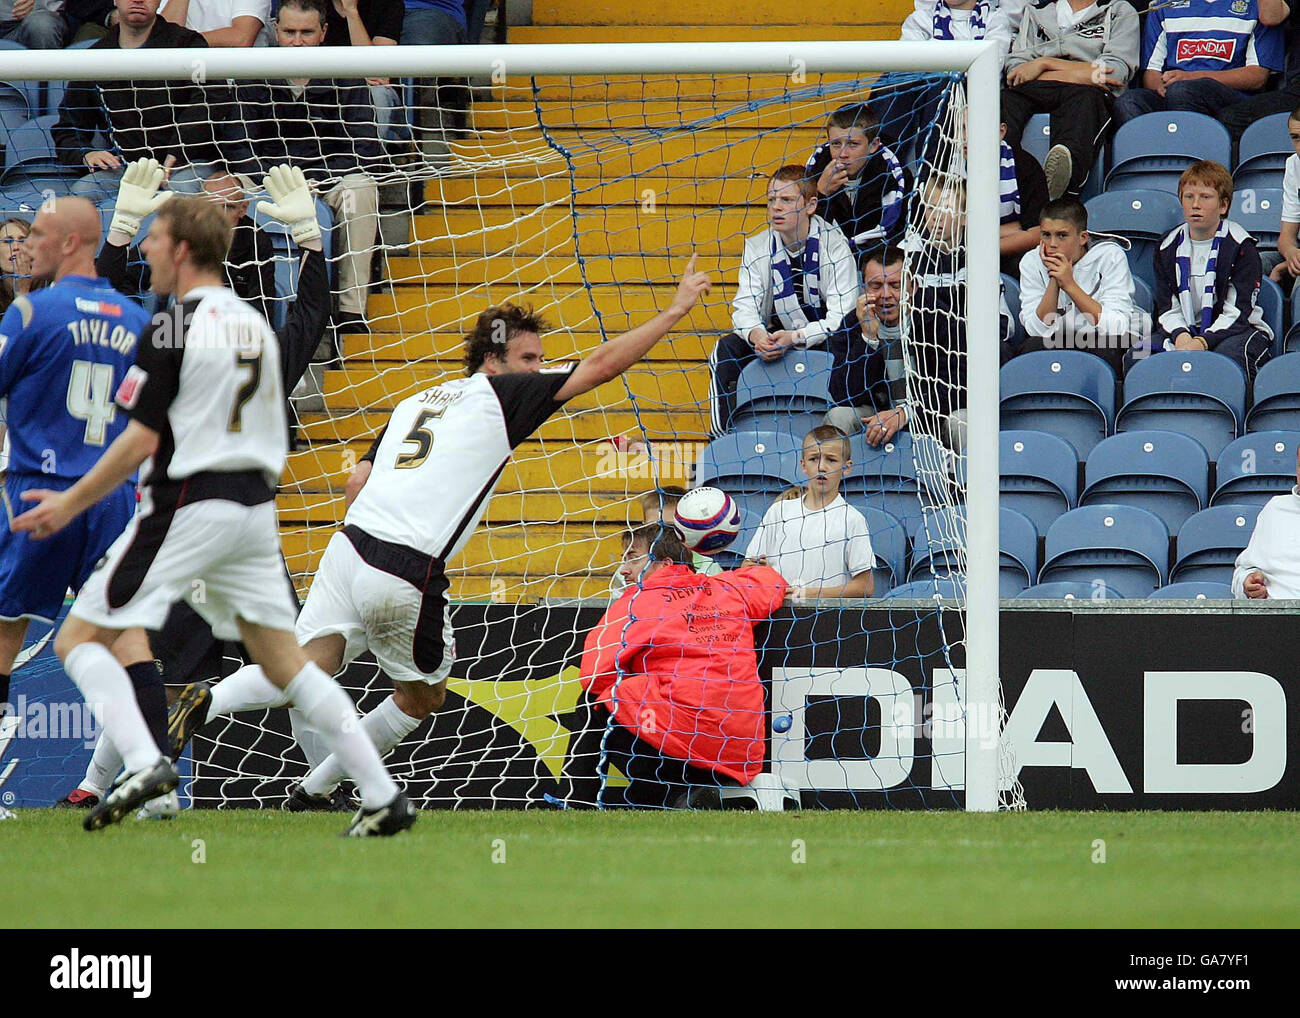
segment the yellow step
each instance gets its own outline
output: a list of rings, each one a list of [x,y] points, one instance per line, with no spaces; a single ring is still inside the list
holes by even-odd
[[[571,412],[567,407],[565,412],[552,417],[535,433],[538,439],[579,442],[602,441],[611,436],[640,437],[644,433],[653,441],[698,441],[708,439],[709,427],[707,412],[694,408],[675,408],[670,412],[644,411],[638,416],[630,412],[608,412],[597,410]],[[323,443],[355,440],[370,442],[389,420],[389,412],[382,410],[335,410],[302,414],[298,433],[302,440]]]
[[[478,208],[505,207],[512,218],[536,206],[574,203],[580,206],[628,205],[640,208],[648,205],[729,206],[762,203],[766,181],[751,176],[700,180],[678,179],[661,172],[608,181],[580,180],[572,187],[568,174],[560,168],[546,176],[526,175],[520,168],[511,167],[504,171],[485,171],[469,177],[436,178],[427,182],[425,196],[429,202]]]
[[[597,407],[628,410],[628,386],[636,399],[646,404],[643,408],[651,410],[691,405],[704,407],[708,391],[708,368],[703,366],[669,372],[650,370],[639,367],[631,369],[622,376],[574,399],[567,406],[577,409]],[[369,409],[393,406],[402,399],[445,380],[418,369],[394,368],[378,376],[372,372],[333,370],[324,373],[324,392],[330,405],[363,407]]]
[[[391,281],[399,286],[412,281],[425,281],[431,286],[523,285],[545,283],[567,287],[582,286],[585,282],[595,286],[602,285],[653,282],[676,286],[688,259],[639,254],[586,256],[581,267],[573,256],[522,255],[515,257],[466,257],[426,254],[415,257],[392,258],[388,263]],[[737,275],[740,256],[739,252],[727,257],[698,256],[697,269],[707,273],[716,281],[734,280]]]
[[[426,331],[415,335],[378,333],[367,336],[352,334],[344,337],[343,352],[349,366],[355,368],[374,363],[425,361],[434,358],[451,362],[443,369],[454,374],[462,371],[463,336],[457,332],[441,331]],[[695,362],[707,360],[714,345],[711,338],[688,332],[664,340],[652,347],[645,359],[662,362]],[[602,346],[602,336],[591,332],[561,332],[547,334],[543,341],[548,356],[554,360],[564,361],[582,358]]]
[[[863,80],[866,76],[845,72],[822,74],[809,69],[799,81],[794,74],[681,74],[540,76],[535,79],[508,77],[497,93],[502,101],[516,100],[530,102],[534,100],[533,84],[537,86],[537,101],[542,103],[619,100],[645,101],[657,99],[710,102],[723,98],[738,101],[767,98],[788,93],[798,96],[811,95],[828,86]]]
[[[636,42],[736,42],[767,41],[782,42],[860,40],[897,40],[902,23],[900,19],[889,23],[827,24],[780,24],[656,25],[636,28]],[[510,27],[509,39],[510,44],[588,44],[619,43],[633,41],[627,26],[607,25],[543,25]]]
[[[715,0],[680,0],[671,4],[658,0],[534,0],[532,7],[533,25],[579,25],[694,26],[735,23],[741,19],[755,25],[788,25],[797,20],[798,24],[827,26],[845,23],[880,23],[899,27],[913,9],[912,0],[849,0],[832,4],[794,5],[787,0],[748,0],[743,5],[720,3]],[[512,28],[511,41],[518,42]]]
[[[749,131],[782,129],[811,120],[818,126],[841,102],[837,95],[809,95],[789,102],[768,103],[752,110],[748,100],[739,102],[723,94],[713,101],[619,100],[576,102],[568,98],[542,103],[529,100],[494,104],[476,104],[473,109],[473,127],[480,131],[507,131],[536,130],[543,126],[548,130],[579,129],[585,132],[596,130],[690,129],[698,126],[712,130]]]

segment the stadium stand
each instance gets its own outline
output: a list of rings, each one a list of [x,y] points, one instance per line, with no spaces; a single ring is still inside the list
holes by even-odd
[[[1221,583],[1202,581],[1174,582],[1158,589],[1149,596],[1153,599],[1232,599],[1233,595],[1230,585]]]
[[[1174,582],[1213,582],[1230,586],[1234,563],[1240,551],[1246,547],[1254,528],[1261,506],[1246,504],[1222,504],[1202,511],[1189,518],[1177,532],[1175,562],[1169,578]]]
[[[792,413],[822,413],[832,405],[829,383],[833,359],[830,353],[822,350],[792,350],[779,360],[770,363],[756,358],[742,370],[737,384],[735,406],[731,421],[732,429],[771,430],[769,423],[775,418],[786,418]]]
[[[1063,513],[1077,506],[1078,484],[1078,457],[1073,447],[1063,439],[1043,431],[1033,430],[1004,429],[1000,435],[1000,500],[1002,507],[1025,514],[1041,535]]]
[[[1002,367],[1000,376],[1001,422],[1003,428],[1042,431],[1057,435],[1069,442],[1079,456],[1086,456],[1096,444],[1111,433],[1115,416],[1115,375],[1110,366],[1094,355],[1080,351],[1044,351],[1025,353],[1014,358]]]
[[[1016,595],[1016,599],[1067,600],[1099,601],[1123,599],[1122,595],[1112,588],[1083,582],[1065,581],[1034,584]]]
[[[703,450],[696,464],[695,483],[700,486],[710,485],[718,487],[730,494],[743,511],[760,521],[771,502],[787,487],[800,484],[802,480],[799,465],[801,442],[788,435],[768,432],[735,432],[711,441]]]
[[[1249,503],[1262,505],[1275,495],[1285,494],[1295,487],[1297,447],[1300,442],[1300,431],[1269,431],[1248,434],[1226,446],[1218,457],[1216,471],[1216,485],[1210,504],[1214,506],[1226,503]]]
[[[1225,446],[1244,432],[1246,393],[1246,379],[1241,369],[1228,358],[1211,351],[1180,352],[1168,350],[1137,361],[1125,376],[1123,384],[1124,401],[1115,419],[1115,431],[1154,430],[1174,431],[1197,439],[1210,457],[1217,457]]]
[[[1231,166],[1231,138],[1223,125],[1203,114],[1173,111],[1144,114],[1126,123],[1116,132],[1112,142],[1112,155],[1104,186],[1107,192],[1138,188],[1164,190],[1176,193],[1179,177],[1185,168],[1198,160],[1207,159]]]
[[[960,578],[944,576],[920,579],[898,586],[885,595],[885,600],[910,599],[939,600],[958,600],[965,597],[965,584]]]
[[[1125,598],[1144,597],[1166,581],[1167,574],[1169,531],[1161,520],[1146,510],[1124,505],[1106,504],[1078,508],[1063,515],[1047,531],[1045,545],[1045,560],[1038,579],[1040,583],[1055,581],[1075,581],[1116,590]]]
[[[1145,509],[1158,516],[1173,534],[1192,515],[1207,505],[1209,461],[1204,449],[1196,440],[1171,431],[1132,431],[1110,437],[1098,444],[1088,456],[1085,467],[1085,489],[1078,500],[1080,506],[1102,503],[1117,503]]]
[[[1038,553],[1039,533],[1033,522],[1022,513],[1002,505],[999,512],[1000,526],[1000,539],[999,588],[1001,598],[1013,597],[1032,584],[1038,573],[1039,557]]]
[[[1246,427],[1248,433],[1275,430],[1291,430],[1300,424],[1300,354],[1289,354],[1276,357],[1263,365],[1256,377],[1253,390],[1253,404],[1247,414]]]
[[[1243,188],[1234,178],[1235,190],[1228,217],[1249,232],[1256,240],[1261,256],[1276,253],[1281,225],[1282,195],[1281,188]]]
[[[1086,202],[1090,232],[1114,234],[1125,238],[1130,243],[1126,253],[1135,284],[1140,278],[1147,287],[1145,309],[1151,311],[1150,289],[1154,286],[1153,256],[1161,241],[1172,230],[1183,223],[1181,204],[1176,196],[1167,191],[1143,189],[1105,191]]]
[[[1295,152],[1289,143],[1288,128],[1289,112],[1283,112],[1264,117],[1250,125],[1242,135],[1239,143],[1237,162],[1233,169],[1234,185],[1238,191],[1254,188],[1281,188],[1286,161]]]

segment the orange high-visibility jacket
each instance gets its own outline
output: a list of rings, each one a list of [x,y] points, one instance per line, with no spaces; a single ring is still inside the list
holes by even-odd
[[[667,755],[747,783],[762,770],[764,751],[764,696],[757,669],[752,627],[770,616],[783,602],[787,585],[778,572],[766,566],[749,567],[710,576],[698,574],[681,565],[667,563],[646,577],[642,586],[629,586],[587,637],[581,665],[581,683],[626,728]]]

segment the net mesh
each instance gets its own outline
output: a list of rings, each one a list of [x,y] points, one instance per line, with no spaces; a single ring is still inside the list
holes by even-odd
[[[549,361],[576,360],[665,307],[691,254],[715,286],[684,324],[621,378],[576,399],[514,451],[479,528],[449,572],[459,650],[446,707],[389,758],[393,773],[425,805],[488,807],[616,802],[627,780],[615,770],[590,783],[608,747],[581,736],[593,727],[576,668],[584,637],[605,608],[561,602],[609,596],[623,555],[622,533],[644,518],[639,496],[660,486],[690,486],[704,463],[741,506],[745,526],[721,564],[736,566],[776,495],[802,482],[798,446],[831,397],[831,345],[786,360],[824,400],[793,391],[774,375],[741,379],[735,417],[722,435],[710,399],[711,353],[731,330],[744,241],[768,228],[766,190],[775,167],[795,164],[820,177],[829,114],[869,100],[892,163],[875,154],[862,183],[881,195],[872,220],[844,229],[852,248],[851,293],[820,293],[856,309],[862,256],[892,241],[904,250],[898,340],[885,342],[884,406],[907,399],[909,426],[881,447],[854,438],[855,468],[843,491],[870,522],[876,595],[919,579],[918,596],[947,592],[942,610],[898,607],[876,638],[892,645],[891,668],[924,676],[889,700],[873,665],[861,689],[814,688],[784,708],[785,736],[765,729],[773,771],[823,781],[830,768],[853,802],[862,777],[890,803],[941,806],[959,804],[961,738],[931,733],[924,714],[950,703],[959,715],[964,619],[955,600],[964,570],[964,339],[962,87],[961,75],[654,75],[503,78],[465,92],[456,82],[400,82],[318,94],[350,97],[353,115],[336,139],[345,155],[311,173],[330,260],[335,311],[361,310],[369,332],[327,331],[292,399],[297,437],[278,498],[284,555],[303,596],[344,513],[345,481],[399,400],[462,373],[462,340],[485,307],[528,303],[555,328],[543,338]],[[230,807],[272,804],[305,769],[283,711],[223,717],[195,739],[195,802]],[[107,224],[116,186],[111,174],[77,178],[60,162],[59,127],[74,89],[41,82],[26,87],[26,119],[9,104],[0,215],[30,215],[50,194],[83,193],[98,199]],[[249,215],[267,239],[233,267],[262,280],[274,323],[283,325],[296,303],[297,255],[283,226],[258,210],[260,172],[226,157],[251,199]],[[217,154],[230,155],[222,132],[283,139],[291,158],[309,134],[248,83],[207,84]],[[190,86],[161,84],[128,110],[109,108],[107,123],[183,108]],[[357,664],[343,678],[364,712],[384,699],[388,683],[373,665]],[[933,777],[923,784],[904,765],[899,732],[914,725]],[[84,137],[83,148],[135,155],[125,131]],[[781,650],[815,648],[816,638],[786,627]],[[783,770],[792,732],[799,734],[801,759]],[[750,448],[724,462],[718,450],[730,439]],[[42,161],[37,133],[52,140]]]

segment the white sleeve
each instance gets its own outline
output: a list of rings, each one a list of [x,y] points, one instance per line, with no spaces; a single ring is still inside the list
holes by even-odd
[[[1100,275],[1100,285],[1093,297],[1103,307],[1097,326],[1102,334],[1114,336],[1130,334],[1140,313],[1133,299],[1134,286],[1125,253],[1117,244],[1107,244],[1106,259]]]
[[[1004,63],[1009,52],[1014,36],[1014,31],[1008,17],[1001,8],[991,12],[989,22],[985,32],[985,40],[998,42],[1000,52],[1000,60]]]
[[[757,562],[760,558],[770,555],[766,549],[772,544],[770,538],[779,525],[779,521],[774,516],[776,505],[774,505],[766,511],[758,528],[751,540],[744,557],[747,560]]]
[[[738,277],[738,285],[732,308],[732,326],[742,339],[748,340],[749,333],[755,328],[766,324],[763,320],[763,307],[766,291],[770,284],[770,262],[765,253],[761,253],[757,241],[766,241],[768,236],[766,231],[758,237],[746,239]]]
[[[1266,573],[1264,567],[1263,545],[1267,542],[1266,532],[1270,515],[1270,506],[1266,504],[1259,514],[1249,542],[1236,559],[1231,585],[1234,598],[1245,599],[1244,586],[1245,579],[1253,572],[1258,571]]]
[[[1281,221],[1289,223],[1300,223],[1300,155],[1293,155],[1288,158],[1284,169]]]
[[[854,509],[850,509],[846,525],[847,537],[846,557],[847,571],[851,578],[875,567],[876,563],[870,539],[869,530],[865,519],[861,513]]]
[[[1163,71],[1167,52],[1167,36],[1164,30],[1162,29],[1153,48],[1152,52],[1144,67],[1145,70]]]
[[[827,259],[819,274],[826,306],[826,315],[821,321],[809,322],[804,329],[805,337],[803,345],[809,347],[820,345],[828,335],[837,331],[850,311],[856,308],[859,277],[853,253],[841,230],[833,224],[827,224],[823,231]]]
[[[1025,253],[1020,262],[1021,323],[1029,334],[1036,337],[1043,338],[1053,335],[1056,330],[1055,322],[1049,325],[1041,320],[1037,314],[1037,308],[1044,295],[1050,278],[1037,247]]]
[[[232,0],[231,25],[234,19],[241,16],[249,16],[257,18],[264,26],[270,24],[271,18],[271,0]]]
[[[933,15],[923,15],[918,11],[909,15],[902,26],[900,37],[901,41],[930,41],[933,36]]]
[[[1028,4],[1028,0],[1000,0],[997,10],[1007,18],[1013,32],[1018,31],[1025,8]]]

